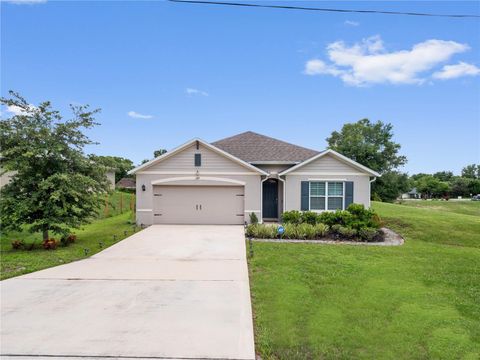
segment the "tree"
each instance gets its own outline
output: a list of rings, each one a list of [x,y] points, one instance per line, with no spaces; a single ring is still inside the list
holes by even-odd
[[[343,126],[340,132],[334,131],[329,138],[326,139],[330,148],[380,173],[391,171],[405,164],[407,160],[405,156],[398,155],[401,145],[392,141],[393,135],[391,124],[385,124],[380,121],[372,123],[367,119],[363,119],[355,123],[348,123]]]
[[[24,225],[32,232],[42,231],[44,240],[49,239],[49,231],[64,235],[69,233],[71,228],[77,228],[91,219],[97,212],[100,205],[100,199],[98,195],[107,191],[109,187],[105,167],[83,153],[84,145],[94,144],[82,131],[97,126],[94,117],[99,110],[88,111],[88,106],[70,106],[74,117],[65,121],[60,112],[51,108],[50,102],[46,101],[35,107],[31,105],[17,93],[10,91],[10,98],[1,98],[0,103],[17,109],[19,114],[0,121],[0,143],[2,154],[0,162],[3,171],[15,171],[11,182],[1,189],[0,206],[0,217],[3,230],[21,230]]]
[[[411,189],[411,184],[407,174],[396,171],[391,171],[383,174],[372,183],[372,196],[375,198],[379,198],[383,201],[387,202],[391,202],[398,198],[401,194],[406,192]]]
[[[454,197],[463,196],[468,196],[469,194],[469,184],[470,180],[466,178],[458,177],[453,178],[450,183],[451,188],[450,191],[450,195]]]
[[[480,179],[472,179],[469,183],[468,188],[469,186],[469,194],[475,195],[480,194]]]
[[[454,177],[454,176],[453,172],[449,171],[441,171],[433,174],[433,178],[434,177],[441,181],[447,182],[451,181]]]
[[[162,155],[168,151],[165,149],[158,149],[160,150],[155,150],[154,153],[154,158],[158,157]]]
[[[114,156],[100,156],[94,155],[92,156],[97,162],[101,163],[107,167],[115,170],[115,183],[125,177],[131,177],[131,175],[128,175],[128,171],[134,168],[133,162],[130,160],[125,158]]]
[[[462,169],[462,177],[469,178],[473,179],[480,178],[480,165],[472,164],[470,165],[468,165]]]
[[[417,191],[429,198],[435,197],[439,197],[447,195],[449,193],[450,189],[449,183],[441,181],[431,175],[427,175],[415,181],[415,186],[416,184]]]

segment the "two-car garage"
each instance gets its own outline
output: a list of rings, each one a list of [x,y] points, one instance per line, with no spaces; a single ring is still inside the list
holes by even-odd
[[[153,187],[153,224],[244,224],[244,186],[213,186],[201,185],[197,186],[187,185],[157,185]]]

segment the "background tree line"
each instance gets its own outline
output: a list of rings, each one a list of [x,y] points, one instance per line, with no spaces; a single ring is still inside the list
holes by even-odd
[[[367,119],[363,119],[354,123],[346,123],[339,132],[335,131],[326,139],[330,148],[382,174],[372,184],[372,200],[392,202],[402,194],[415,188],[425,198],[456,197],[468,197],[472,195],[480,194],[480,165],[472,164],[464,167],[460,176],[456,176],[450,171],[442,171],[431,174],[420,173],[410,176],[406,173],[400,171],[399,168],[407,163],[407,158],[399,153],[401,145],[393,141],[393,125],[379,121],[373,123]]]

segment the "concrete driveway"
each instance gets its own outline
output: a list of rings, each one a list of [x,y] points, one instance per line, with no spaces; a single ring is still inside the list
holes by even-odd
[[[245,244],[242,226],[216,226],[154,225],[87,259],[7,280],[1,282],[2,301],[1,310],[1,358],[82,357],[186,359],[254,359],[254,343],[248,273],[245,255]]]

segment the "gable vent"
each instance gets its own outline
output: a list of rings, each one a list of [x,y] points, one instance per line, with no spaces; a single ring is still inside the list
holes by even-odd
[[[196,153],[195,155],[194,153],[194,163],[195,167],[200,167],[201,165],[201,154]]]

